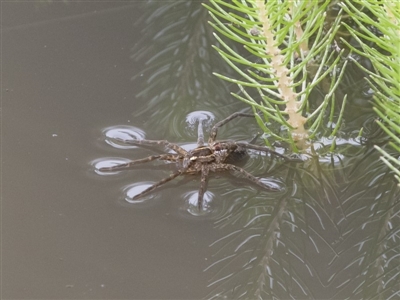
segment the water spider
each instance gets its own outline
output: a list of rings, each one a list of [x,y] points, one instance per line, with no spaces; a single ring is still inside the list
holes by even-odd
[[[121,140],[126,144],[140,146],[149,146],[160,145],[176,153],[167,153],[149,156],[145,158],[130,161],[126,163],[98,169],[103,172],[127,169],[139,164],[145,163],[156,160],[162,160],[176,163],[176,171],[172,172],[169,176],[155,183],[143,191],[133,197],[132,201],[140,198],[166,183],[182,175],[200,175],[200,185],[197,204],[200,211],[203,207],[203,200],[207,187],[210,172],[214,172],[229,171],[236,176],[243,177],[261,187],[269,191],[278,191],[273,187],[268,185],[242,168],[232,164],[234,163],[247,155],[247,149],[262,151],[273,154],[286,160],[290,160],[288,157],[276,152],[265,146],[261,146],[245,142],[238,142],[230,140],[217,140],[217,133],[219,128],[237,117],[254,117],[254,115],[248,113],[236,112],[223,120],[215,124],[211,129],[207,145],[205,144],[202,125],[202,121],[199,119],[197,147],[188,151],[176,144],[165,140],[148,140],[144,139],[138,140]]]

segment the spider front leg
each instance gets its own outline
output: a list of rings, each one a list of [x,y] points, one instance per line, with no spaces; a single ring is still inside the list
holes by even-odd
[[[233,174],[238,174],[238,173],[242,175],[247,179],[252,182],[269,191],[277,192],[281,190],[271,186],[269,186],[264,183],[258,178],[254,176],[245,170],[241,168],[234,165],[228,164],[220,164],[215,166],[215,171],[221,171],[226,170],[233,171]]]
[[[178,155],[169,154],[165,154],[163,155],[155,155],[140,159],[129,161],[129,162],[116,165],[109,167],[103,167],[99,169],[100,172],[104,172],[111,171],[121,170],[129,168],[137,164],[146,163],[157,159],[162,160],[173,161],[177,161],[179,157]]]
[[[188,152],[178,145],[170,142],[166,140],[144,140],[146,139],[139,140],[135,139],[135,137],[131,135],[134,139],[130,140],[126,140],[118,139],[119,140],[126,144],[130,145],[141,146],[141,145],[145,146],[149,146],[160,145],[172,150],[181,155],[184,155]]]
[[[197,122],[199,122],[198,129],[198,134],[197,147],[203,146],[204,144],[204,139],[203,126],[203,122],[202,124],[203,120],[201,119]]]
[[[234,113],[223,120],[215,124],[212,128],[210,132],[210,136],[208,142],[210,144],[211,144],[216,140],[218,128],[219,128],[227,123],[233,119],[234,119],[238,117],[254,117],[254,114],[238,112]]]

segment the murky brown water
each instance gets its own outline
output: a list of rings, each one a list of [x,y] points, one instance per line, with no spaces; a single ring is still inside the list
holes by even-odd
[[[2,231],[2,299],[70,299],[197,298],[204,294],[207,277],[203,270],[207,265],[206,259],[211,254],[208,246],[217,236],[210,221],[182,217],[179,212],[179,194],[172,189],[164,191],[162,198],[144,208],[123,204],[121,188],[126,184],[138,181],[134,173],[112,180],[96,175],[91,164],[92,160],[111,155],[133,157],[132,152],[115,151],[104,142],[103,130],[110,126],[135,124],[139,126],[150,117],[145,114],[132,117],[132,113],[144,104],[135,97],[141,86],[130,78],[143,68],[143,63],[130,60],[131,49],[139,38],[140,33],[135,23],[142,12],[139,8],[140,4],[112,3],[51,3],[47,5],[36,3],[3,3],[3,93],[2,97],[3,123],[2,146],[3,150]],[[151,179],[155,176],[153,170],[149,169],[139,177]],[[147,127],[148,135],[157,132],[157,128]]]
[[[182,299],[212,297],[218,292],[229,297],[238,297],[242,294],[295,299],[362,297],[368,289],[355,288],[364,284],[373,288],[375,283],[356,261],[360,256],[372,264],[368,257],[385,249],[397,250],[391,243],[397,241],[399,192],[381,165],[377,165],[377,156],[365,154],[367,160],[347,159],[333,155],[322,168],[311,160],[291,175],[278,171],[271,177],[287,186],[286,194],[266,193],[232,176],[212,178],[208,187],[212,200],[210,210],[203,216],[192,215],[185,195],[198,191],[199,181],[188,178],[172,182],[153,194],[154,198],[142,203],[132,204],[124,199],[134,183],[153,183],[168,175],[168,169],[160,170],[149,165],[133,170],[112,175],[97,174],[95,170],[96,163],[117,160],[142,158],[152,154],[148,149],[119,147],[107,143],[107,135],[121,131],[140,132],[149,139],[167,139],[183,146],[193,146],[196,140],[196,129],[186,122],[192,112],[201,110],[214,115],[217,120],[246,107],[229,97],[229,86],[213,77],[211,72],[226,67],[202,39],[206,36],[204,16],[190,5],[170,5],[171,15],[170,24],[183,28],[176,37],[170,35],[164,24],[155,21],[167,6],[159,2],[159,10],[142,2],[30,3],[4,2],[2,6],[2,152],[2,299]],[[238,120],[221,130],[221,136],[248,141],[258,130],[254,121]],[[261,177],[269,167],[268,159],[255,153],[244,168]],[[176,53],[176,59],[163,61],[161,53],[175,40],[182,43],[189,38],[196,41]],[[397,295],[391,279],[398,267],[396,263],[388,274],[382,295]],[[388,236],[381,248],[367,245],[375,235],[384,240]],[[338,140],[338,144],[359,148],[356,140]],[[391,219],[391,230],[384,224],[376,225],[385,217]],[[185,24],[183,16],[191,15],[191,22]],[[363,252],[364,243],[373,250]],[[348,173],[349,165],[358,165]],[[380,209],[374,210],[380,198]],[[366,272],[375,272],[370,265]],[[367,175],[374,170],[378,175]],[[152,14],[151,18],[140,18]]]

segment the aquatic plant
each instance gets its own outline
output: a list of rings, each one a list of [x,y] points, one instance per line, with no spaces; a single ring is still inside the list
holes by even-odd
[[[238,85],[240,92],[231,94],[251,106],[255,112],[260,112],[262,116],[256,115],[259,126],[265,132],[266,144],[271,139],[283,141],[291,145],[292,150],[303,148],[306,140],[313,140],[316,136],[329,135],[334,138],[338,137],[349,102],[349,90],[342,87],[352,87],[349,83],[355,68],[361,78],[366,77],[375,93],[374,109],[381,120],[377,121],[392,139],[391,144],[398,154],[400,148],[399,103],[399,32],[399,6],[398,2],[366,1],[318,1],[210,0],[210,4],[206,6],[213,20],[210,24],[215,30],[214,35],[220,46],[214,47],[222,57],[238,74],[234,77],[216,73],[218,77]],[[383,154],[382,158],[396,173],[400,181],[399,160],[387,151],[376,147]],[[275,131],[278,125],[286,134]],[[243,50],[237,51],[237,45],[241,45]],[[375,50],[376,44],[381,49]],[[363,130],[360,124],[360,135]],[[350,62],[352,71],[348,66]],[[316,95],[320,98],[317,102]],[[361,85],[360,81],[355,83]]]
[[[375,22],[381,18],[360,1],[232,1],[210,0],[205,3],[213,25],[208,27],[206,10],[201,11],[199,1],[148,1],[143,29],[143,39],[152,39],[153,43],[138,43],[133,49],[133,58],[144,63],[144,68],[134,79],[143,81],[143,91],[138,96],[145,108],[136,113],[151,112],[158,116],[149,118],[151,125],[166,131],[172,129],[168,125],[179,119],[177,106],[183,111],[209,108],[213,111],[233,112],[243,108],[243,103],[253,108],[267,145],[276,141],[289,152],[308,149],[307,160],[303,163],[281,165],[254,152],[250,168],[259,178],[279,180],[288,188],[279,195],[266,193],[241,184],[224,189],[217,204],[224,206],[214,224],[224,234],[211,245],[214,251],[206,271],[211,273],[209,298],[249,299],[324,298],[371,298],[393,299],[399,296],[397,278],[400,273],[399,258],[400,190],[393,178],[393,173],[379,158],[380,153],[371,145],[377,145],[395,159],[398,152],[386,145],[390,137],[393,145],[399,145],[394,138],[398,134],[388,120],[396,124],[396,112],[395,95],[390,96],[374,79],[379,73],[380,82],[391,89],[396,88],[396,74],[383,77],[366,47],[378,49],[380,55],[392,60],[397,56],[374,45],[381,45],[382,31],[376,25],[366,26],[365,14]],[[396,66],[380,58],[382,68],[390,67],[395,74]],[[258,17],[264,2],[267,16]],[[247,125],[236,129],[254,133]],[[395,134],[391,138],[379,124]],[[367,29],[377,37],[371,38],[365,33]],[[236,100],[226,94],[233,89]],[[225,80],[215,80],[212,71]],[[221,59],[217,53],[228,63],[218,64]]]
[[[388,149],[375,145],[375,148],[382,154],[381,158],[393,171],[400,184],[400,73],[400,3],[396,1],[357,1],[362,2],[362,6],[358,6],[351,1],[347,1],[341,5],[348,14],[353,16],[353,20],[359,25],[357,30],[345,24],[346,27],[353,38],[358,43],[359,47],[346,43],[349,48],[354,52],[369,59],[371,61],[373,69],[369,70],[359,64],[357,65],[369,75],[367,79],[371,87],[375,91],[374,104],[374,109],[379,117],[376,121],[390,138],[389,144],[393,149]]]
[[[231,207],[216,223],[222,227],[235,225],[239,228],[213,243],[221,247],[209,269],[221,267],[208,285],[213,288],[210,299],[223,297],[253,299],[286,298],[364,298],[391,299],[399,296],[397,279],[400,272],[396,259],[399,255],[399,205],[400,189],[392,179],[393,173],[400,182],[400,85],[400,48],[400,3],[391,1],[318,1],[210,0],[206,6],[213,20],[210,24],[214,29],[219,46],[213,47],[236,73],[233,77],[218,73],[214,75],[238,85],[240,92],[232,95],[252,107],[267,143],[276,140],[284,142],[297,152],[306,147],[311,157],[302,165],[290,166],[284,176],[288,190],[281,198],[255,194],[247,197],[245,201]],[[241,265],[241,269],[231,270],[230,264]],[[365,97],[359,97],[351,90],[356,90]],[[243,194],[243,189],[237,190],[238,196]],[[379,155],[389,168],[378,159]]]
[[[265,119],[258,118],[259,125],[267,135],[290,143],[293,149],[297,148],[293,141],[300,141],[314,137],[324,120],[329,106],[334,107],[335,92],[348,62],[342,59],[343,49],[339,49],[335,40],[341,19],[340,15],[333,19],[327,15],[326,11],[330,1],[319,1],[317,6],[314,1],[234,1],[210,0],[211,5],[206,5],[214,22],[210,23],[216,31],[215,36],[222,47],[214,47],[228,64],[237,71],[239,78],[232,78],[219,74],[215,74],[219,77],[237,84],[242,94],[232,94],[237,98],[251,105],[255,111],[260,111]],[[324,99],[313,108],[309,99],[311,93],[323,85],[326,89]],[[285,136],[273,131],[274,126],[267,126],[276,121],[289,131]],[[245,51],[241,53],[236,52],[229,43],[219,35],[242,45]],[[334,111],[329,116],[329,121],[336,124],[333,134],[340,126],[342,114],[338,114],[334,123]],[[343,112],[346,102],[345,97],[341,106]],[[255,89],[257,93],[251,93],[250,89]]]

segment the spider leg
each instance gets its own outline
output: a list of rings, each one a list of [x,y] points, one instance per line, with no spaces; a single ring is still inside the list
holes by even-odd
[[[236,112],[221,121],[216,123],[212,128],[210,132],[210,136],[208,142],[210,144],[216,140],[216,139],[218,128],[224,125],[233,119],[237,118],[238,117],[254,117],[254,114],[238,112]]]
[[[132,136],[135,139],[130,140],[126,140],[118,139],[119,140],[126,144],[131,145],[139,146],[142,145],[147,146],[160,145],[172,150],[181,155],[186,155],[187,151],[183,149],[183,148],[176,144],[168,142],[167,140],[144,140],[146,139],[139,140],[135,138],[137,137]]]
[[[209,168],[207,168],[205,164],[202,164],[201,175],[201,182],[199,191],[198,196],[198,209],[201,210],[203,206],[203,201],[204,195],[206,191],[208,183]]]
[[[256,145],[250,143],[242,142],[236,142],[237,145],[247,149],[250,149],[262,151],[273,154],[280,157],[285,159],[286,160],[291,160],[290,158],[275,151],[266,146],[262,146]]]
[[[180,171],[174,171],[176,172],[172,173],[167,177],[157,182],[140,193],[134,196],[131,200],[135,200],[151,192],[162,185],[174,179],[180,175],[182,175],[182,172]]]
[[[201,119],[199,120],[198,131],[198,135],[197,146],[199,147],[204,145],[204,136],[202,122],[204,121]]]
[[[121,170],[129,168],[137,164],[146,163],[157,159],[162,160],[172,161],[176,161],[179,156],[171,154],[166,154],[162,155],[155,155],[140,159],[129,161],[129,162],[116,165],[109,167],[103,167],[98,170],[102,172],[106,171],[110,171]]]
[[[258,178],[254,176],[245,170],[241,168],[231,164],[217,164],[219,165],[215,165],[214,170],[216,171],[220,171],[227,170],[232,171],[237,174],[238,173],[242,175],[247,179],[252,182],[269,191],[278,191],[280,190],[270,186],[269,186],[264,183]]]

